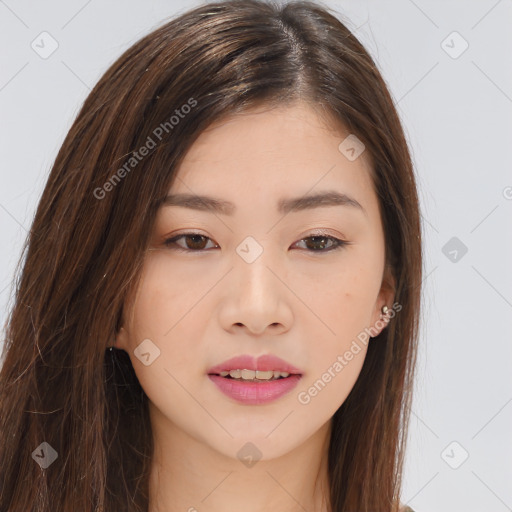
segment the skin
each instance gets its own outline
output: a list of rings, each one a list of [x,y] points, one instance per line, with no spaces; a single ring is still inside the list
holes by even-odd
[[[236,203],[236,212],[231,216],[173,206],[162,206],[156,220],[139,287],[124,313],[124,322],[114,345],[128,352],[138,378],[149,399],[155,449],[150,481],[150,511],[300,511],[307,510],[328,511],[327,455],[332,417],[344,401],[358,379],[368,345],[359,342],[360,350],[306,405],[298,400],[298,394],[308,390],[350,347],[359,334],[382,319],[381,306],[393,306],[393,283],[384,268],[385,243],[377,196],[373,190],[367,150],[352,162],[337,148],[350,132],[328,125],[309,105],[298,103],[291,107],[253,110],[218,122],[202,133],[188,153],[169,192],[212,195]],[[221,393],[206,375],[209,368],[239,354],[259,355],[273,353],[302,370],[303,378],[294,390],[273,402],[262,405],[240,404]],[[280,215],[275,206],[281,197],[296,197],[323,190],[335,190],[352,196],[363,206],[365,212],[346,206],[329,206]],[[252,264],[241,258],[235,248],[248,236],[252,236],[264,250]],[[144,339],[149,339],[161,352],[147,367],[133,352]],[[327,245],[309,240],[321,228],[329,235],[351,243],[337,250],[327,251]],[[236,454],[248,441],[257,447],[262,456],[251,468],[242,463]],[[175,243],[190,252],[180,252],[164,244],[164,240],[193,230],[207,239],[181,238]]]

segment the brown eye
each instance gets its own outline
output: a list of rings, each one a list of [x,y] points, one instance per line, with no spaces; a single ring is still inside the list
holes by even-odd
[[[185,233],[166,240],[164,241],[164,245],[172,249],[194,252],[195,251],[203,251],[205,248],[205,241],[210,240],[208,237],[199,234],[193,233]],[[185,247],[176,243],[181,239],[185,239]]]
[[[342,247],[348,243],[344,241],[331,236],[319,235],[312,235],[314,236],[307,237],[301,240],[300,242],[306,241],[306,247],[309,252],[318,252],[323,253],[331,251]]]

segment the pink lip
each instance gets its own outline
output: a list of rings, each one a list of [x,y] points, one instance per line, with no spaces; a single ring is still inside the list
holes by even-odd
[[[270,402],[279,398],[293,389],[302,377],[302,371],[274,355],[267,354],[256,358],[249,355],[243,355],[232,358],[209,369],[207,373],[211,381],[225,394],[238,402],[249,405],[256,405]],[[244,382],[220,376],[220,372],[233,370],[242,369],[258,371],[277,371],[290,373],[288,377],[266,382]]]
[[[218,375],[223,371],[227,371],[239,369],[242,370],[244,369],[258,371],[279,371],[297,375],[301,375],[302,371],[290,364],[274,355],[268,354],[257,358],[247,355],[238,356],[230,359],[211,368],[206,372],[210,375]],[[255,384],[259,386],[262,384]]]
[[[226,378],[218,375],[207,375],[218,387],[223,393],[238,402],[248,405],[255,405],[268,403],[279,398],[292,390],[298,383],[302,375],[290,375],[289,377],[267,382],[244,382]]]

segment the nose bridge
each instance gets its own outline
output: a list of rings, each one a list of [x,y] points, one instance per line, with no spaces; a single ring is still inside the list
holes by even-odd
[[[223,299],[220,304],[219,315],[219,320],[225,329],[234,333],[234,329],[244,327],[250,335],[260,335],[266,332],[268,328],[272,328],[272,334],[277,334],[289,329],[293,321],[293,314],[291,304],[287,302],[292,297],[287,295],[286,276],[282,275],[286,264],[276,243],[272,244],[272,237],[261,234],[261,238],[249,235],[244,238],[235,248],[235,252],[231,255],[229,263],[231,270],[229,274],[229,284],[224,289]]]
[[[260,300],[270,306],[269,302],[274,300],[273,294],[277,291],[276,282],[276,278],[270,268],[277,266],[276,258],[274,258],[267,243],[265,247],[263,241],[257,241],[253,236],[248,236],[239,245],[236,250],[235,267],[236,278],[239,285],[237,288],[240,297],[249,301],[253,307],[260,304]]]
[[[281,280],[276,277],[280,272],[279,258],[266,243],[257,241],[252,237],[247,237],[236,249],[233,261],[232,282],[229,288],[229,296],[223,309],[222,318],[225,328],[230,329],[234,326],[244,326],[253,334],[263,334],[269,326],[273,328],[277,326],[288,329],[292,318],[292,314],[284,296],[286,289]]]

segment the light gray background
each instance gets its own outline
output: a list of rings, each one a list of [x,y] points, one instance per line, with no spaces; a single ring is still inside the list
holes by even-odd
[[[512,1],[347,0],[323,2],[337,10],[375,58],[394,96],[410,143],[418,177],[425,246],[425,272],[421,347],[402,500],[419,512],[504,512],[512,509],[512,408],[511,349],[512,276],[508,269],[512,258],[512,180],[510,147],[512,143]],[[0,320],[5,321],[14,267],[53,160],[84,98],[109,65],[130,45],[170,17],[200,3],[194,2],[154,0],[147,1],[51,0],[45,2],[0,0],[0,31],[1,57],[0,80],[1,135],[0,216],[1,233],[0,256]],[[58,49],[44,60],[30,46],[46,30],[58,43]],[[470,47],[459,56],[466,40]]]

